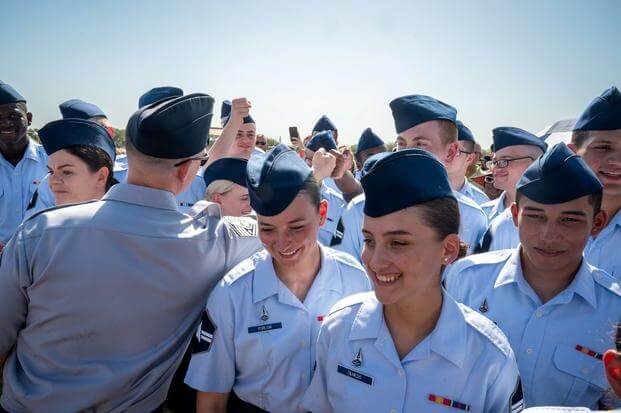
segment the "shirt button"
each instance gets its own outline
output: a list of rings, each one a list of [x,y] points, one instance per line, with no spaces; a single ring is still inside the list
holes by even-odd
[[[527,348],[526,353],[530,355],[533,353],[533,349],[531,348]]]
[[[541,318],[543,316],[543,312],[540,310],[539,309],[536,313],[536,317],[539,318]]]
[[[392,409],[391,408],[390,413],[397,413],[397,410],[396,409]]]
[[[305,346],[305,342],[303,340],[300,342],[300,346],[303,347]]]
[[[404,376],[403,375],[403,371],[400,369],[398,369],[397,372],[400,377]]]

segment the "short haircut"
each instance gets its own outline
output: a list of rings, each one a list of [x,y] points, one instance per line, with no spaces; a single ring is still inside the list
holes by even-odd
[[[475,153],[475,143],[471,141],[460,141],[464,146],[467,152]]]
[[[594,216],[598,213],[600,212],[602,203],[603,195],[603,189],[592,194],[590,194],[588,199],[590,204],[593,205],[594,209]],[[515,201],[517,206],[519,207],[519,205],[520,199],[525,195],[523,195],[518,191],[516,191],[516,197]]]
[[[575,149],[579,149],[584,145],[585,141],[589,138],[589,131],[573,131],[571,138],[571,143],[577,148]]]
[[[312,205],[319,209],[321,201],[321,191],[320,186],[316,179],[311,173],[303,184],[299,192],[299,193],[303,193],[307,195],[310,199]]]

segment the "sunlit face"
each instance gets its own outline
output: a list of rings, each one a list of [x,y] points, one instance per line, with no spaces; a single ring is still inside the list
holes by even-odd
[[[302,191],[283,212],[274,216],[267,216],[257,215],[259,226],[259,236],[263,244],[274,260],[276,265],[281,268],[294,267],[308,258],[317,244],[317,234],[320,226],[324,224],[327,202],[322,200],[324,206],[319,208],[312,204],[310,197]]]
[[[256,134],[256,125],[253,123],[245,123],[240,126],[235,139],[235,152],[232,156],[249,159],[255,146]]]
[[[498,166],[492,166],[492,172],[494,179],[494,186],[498,189],[508,192],[512,194],[515,192],[515,187],[523,173],[534,160],[543,153],[541,150],[531,145],[515,145],[500,149],[493,154],[492,161],[501,160],[509,160],[508,166],[502,168]]]
[[[614,130],[612,131],[589,132],[589,138],[587,138],[582,146],[577,152],[595,173],[602,183],[604,187],[604,193],[606,197],[621,197],[621,130]]]
[[[405,141],[408,149],[423,149],[432,153],[445,165],[453,159],[457,152],[457,142],[445,143],[442,137],[443,131],[441,121],[432,120],[417,125],[400,133],[400,135]]]
[[[519,209],[514,202],[511,208],[514,220],[518,226],[519,234],[523,255],[534,268],[543,269],[550,272],[566,270],[573,270],[581,261],[583,251],[590,236],[598,233],[605,224],[606,218],[605,212],[600,211],[594,218],[594,207],[589,201],[589,197],[585,196],[565,203],[548,205],[538,203],[522,195],[519,200]]]
[[[232,216],[236,217],[250,214],[252,211],[249,200],[248,192],[247,188],[234,183],[233,186],[230,190],[223,194],[220,194],[213,200],[220,205],[222,214],[224,216]]]
[[[27,130],[29,123],[29,115],[21,105],[11,103],[0,105],[0,145],[15,145],[23,141],[27,140]]]
[[[396,139],[396,148],[398,152],[407,148],[407,144],[405,138],[399,135]]]
[[[108,173],[108,169],[104,167],[95,172],[91,172],[86,164],[83,160],[63,149],[52,153],[48,158],[48,169],[49,175],[48,180],[50,188],[54,195],[56,205],[82,202],[95,199],[99,199],[104,195]]]
[[[474,162],[476,155],[471,147],[472,145],[470,142],[458,141],[458,149],[456,154],[452,161],[446,165],[448,172],[457,176],[466,176],[466,171],[470,165]]]
[[[379,301],[386,305],[411,300],[417,294],[440,288],[440,274],[442,266],[452,262],[457,256],[459,248],[459,238],[457,234],[452,234],[443,239],[439,238],[436,232],[423,222],[416,207],[412,207],[377,218],[373,218],[365,215],[363,227],[364,244],[361,257],[369,275],[375,286],[375,292]]]

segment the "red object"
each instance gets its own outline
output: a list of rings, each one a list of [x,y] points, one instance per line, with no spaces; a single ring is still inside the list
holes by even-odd
[[[324,316],[320,315],[321,316],[317,316],[317,321],[322,322],[323,322]]]

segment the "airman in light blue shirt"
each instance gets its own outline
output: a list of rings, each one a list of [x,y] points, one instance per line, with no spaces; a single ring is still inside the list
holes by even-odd
[[[466,178],[462,187],[458,192],[468,197],[476,202],[480,206],[490,201],[488,197],[483,190],[482,190],[476,185],[472,183]]]

